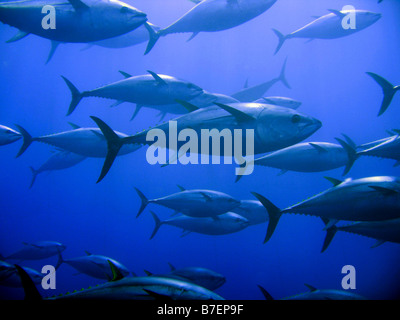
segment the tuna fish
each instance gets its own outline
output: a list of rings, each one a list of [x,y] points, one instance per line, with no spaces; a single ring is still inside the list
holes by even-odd
[[[32,142],[36,141],[48,144],[57,148],[64,150],[86,157],[102,158],[106,156],[107,152],[107,144],[101,131],[97,128],[85,128],[75,127],[71,130],[53,134],[37,137],[33,137],[22,127],[18,125],[19,130],[20,130],[24,140],[23,144],[17,155],[17,157],[23,154]],[[140,148],[140,145],[135,144],[122,148],[117,155],[124,155],[135,151]],[[116,134],[122,138],[127,137],[125,134],[117,132]]]
[[[277,0],[207,0],[199,3],[175,22],[169,26],[157,32],[153,32],[147,48],[146,53],[150,52],[160,36],[164,36],[175,33],[192,33],[190,40],[194,38],[199,32],[216,32],[232,28],[240,25],[260,15],[269,9]]]
[[[367,74],[373,78],[378,84],[381,88],[383,93],[383,100],[379,111],[378,116],[382,115],[387,109],[392,101],[394,96],[397,91],[400,91],[400,85],[396,86],[393,85],[388,81],[384,78],[376,74],[371,72],[367,72]]]
[[[249,221],[243,217],[233,212],[229,212],[219,215],[217,220],[209,217],[203,218],[195,218],[183,215],[176,216],[166,220],[161,221],[156,214],[150,211],[155,221],[155,227],[151,236],[150,239],[154,238],[159,229],[163,225],[170,225],[182,229],[185,234],[192,232],[201,234],[214,236],[223,235],[239,232],[249,226]]]
[[[249,221],[249,225],[255,225],[263,223],[268,222],[269,218],[268,214],[261,202],[254,200],[241,200],[241,202],[239,206],[232,210],[232,212],[236,213],[243,217]]]
[[[16,260],[20,261],[29,260],[39,260],[48,258],[58,254],[66,249],[66,246],[58,242],[52,241],[40,241],[35,243],[23,243],[24,247],[20,250],[10,255],[3,258],[3,260]]]
[[[63,259],[61,253],[58,254],[59,258],[56,268],[57,269],[64,263],[74,268],[79,272],[90,276],[95,278],[102,279],[111,280],[113,277],[113,275],[108,261],[111,261],[121,274],[125,277],[129,275],[130,273],[128,269],[118,261],[102,255],[94,255],[90,253],[86,252],[86,256],[79,257],[68,259]]]
[[[240,202],[229,195],[221,192],[210,190],[201,189],[185,190],[157,199],[148,200],[145,196],[139,189],[135,188],[141,200],[141,206],[136,217],[138,217],[149,203],[161,205],[174,210],[190,217],[195,217],[199,218],[210,217],[216,218],[216,217],[229,211],[239,206]]]
[[[340,220],[357,221],[379,221],[391,219],[395,219],[400,217],[400,180],[398,177],[382,176],[376,176],[358,179],[346,179],[345,181],[329,178],[334,184],[334,186],[306,200],[282,210],[278,208],[267,199],[261,195],[255,192],[251,192],[266,208],[270,217],[267,232],[264,243],[268,241],[272,235],[282,214],[287,213],[294,213],[315,216],[330,220],[327,228]]]
[[[30,188],[32,188],[38,174],[48,171],[63,170],[74,166],[86,159],[86,156],[79,155],[68,151],[60,150],[51,155],[49,159],[45,162],[37,169],[30,167],[32,174],[32,178]]]
[[[358,155],[373,156],[383,158],[396,160],[395,166],[400,164],[400,135],[396,135],[382,140],[382,142],[375,145],[373,142],[371,147],[358,152]]]
[[[277,30],[273,29],[273,30],[278,37],[279,41],[275,54],[279,51],[286,40],[294,38],[304,38],[312,40],[315,39],[334,39],[344,37],[360,31],[370,26],[376,22],[381,18],[381,14],[369,12],[364,10],[345,10],[341,11],[335,10],[328,10],[332,13],[328,14],[316,19],[310,23],[303,27],[287,35],[284,35]],[[346,17],[352,15],[353,13],[356,20],[356,28],[344,28],[342,23]]]
[[[17,268],[13,265],[3,261],[0,261],[0,286],[15,287],[22,287],[21,279],[20,279]],[[22,267],[28,274],[32,280],[36,284],[40,284],[44,275],[40,273],[33,269],[26,267]]]
[[[338,138],[340,145],[326,142],[309,142],[297,144],[271,153],[254,160],[254,164],[264,166],[276,168],[282,170],[282,172],[290,171],[305,172],[320,172],[334,169],[345,166],[343,175],[346,175],[349,171],[357,158],[356,151],[353,146]]]
[[[80,92],[69,80],[64,77],[63,78],[71,92],[72,98],[67,114],[70,115],[75,109],[83,97],[98,97],[116,100],[119,102],[127,102],[136,103],[137,107],[155,105],[157,106],[162,105],[175,104],[177,99],[189,101],[204,92],[202,89],[192,83],[185,81],[166,75],[157,74],[149,70],[149,74],[137,76],[132,76],[124,72],[125,79],[88,91]]]
[[[1,125],[0,126],[0,146],[6,145],[14,142],[20,139],[21,139],[22,135],[18,132],[8,127]]]
[[[94,287],[77,291],[63,295],[48,298],[45,300],[74,299],[105,300],[203,300],[224,300],[221,296],[207,289],[189,282],[185,281],[160,277],[123,277],[111,263],[114,276],[112,280]],[[38,301],[43,299],[29,276],[20,266],[16,265],[25,291],[25,300]]]
[[[290,85],[288,83],[286,79],[285,73],[287,60],[286,59],[282,67],[280,75],[278,77],[260,84],[250,87],[245,86],[245,88],[231,95],[234,98],[242,102],[252,102],[262,98],[265,93],[275,84],[280,81],[288,88],[290,89]],[[275,103],[270,103],[267,101],[263,101],[259,103],[265,103],[275,105],[279,105]]]
[[[194,129],[200,138],[203,129],[213,130],[214,129],[221,131],[225,129],[233,130],[238,129],[245,130],[250,129],[254,129],[254,154],[258,154],[277,150],[300,142],[308,137],[320,128],[322,125],[320,121],[291,109],[287,108],[263,104],[249,103],[235,103],[227,105],[216,103],[217,105],[199,109],[193,106],[194,111],[175,119],[178,132],[183,129],[188,128]],[[169,123],[165,123],[132,136],[122,139],[116,135],[110,127],[100,119],[92,116],[92,118],[102,131],[108,142],[109,151],[101,173],[98,182],[102,180],[109,170],[113,162],[118,151],[123,145],[132,143],[149,144],[153,144],[153,142],[147,140],[147,131],[154,129],[159,129],[167,135],[167,142],[170,138]],[[199,146],[198,150],[201,150],[201,142],[199,141]],[[204,151],[209,155],[211,150]],[[180,142],[178,148],[184,144]]]
[[[146,23],[147,19],[146,14],[123,2],[114,0],[107,1],[79,0],[70,0],[66,1],[56,0],[45,1],[41,0],[28,1],[28,0],[5,2],[0,3],[0,21],[11,26],[19,29],[19,33],[7,42],[13,42],[21,39],[30,34],[34,34],[52,41],[52,48],[47,61],[50,60],[59,43],[84,43],[106,39],[122,35],[131,31]],[[43,11],[47,6],[51,6],[56,14],[54,18],[54,26],[43,26],[43,21],[46,17]]]
[[[342,231],[350,233],[368,237],[376,239],[378,241],[371,247],[374,248],[386,242],[400,243],[400,218],[396,218],[398,219],[394,219],[379,221],[373,221],[355,222],[350,224],[339,226],[334,225],[329,227],[326,231],[327,233],[321,252],[324,252],[328,247],[337,231]],[[325,220],[325,223],[328,224],[328,221]]]
[[[223,285],[226,281],[224,276],[212,270],[206,268],[200,267],[188,267],[177,269],[170,264],[171,270],[169,273],[161,274],[153,274],[147,271],[145,272],[150,276],[164,277],[186,281],[199,285],[212,291],[216,290]]]
[[[310,291],[281,299],[282,300],[367,300],[366,298],[358,294],[351,292],[342,290],[330,289],[318,289],[310,285],[306,284]],[[259,287],[264,296],[266,300],[275,300],[263,287],[259,285]]]

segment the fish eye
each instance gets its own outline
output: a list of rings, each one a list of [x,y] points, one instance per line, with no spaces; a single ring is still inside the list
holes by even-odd
[[[300,116],[296,114],[297,115],[293,115],[291,119],[291,122],[294,123],[299,123],[301,121],[301,117]]]
[[[121,13],[128,13],[130,11],[128,7],[123,6],[120,10]]]

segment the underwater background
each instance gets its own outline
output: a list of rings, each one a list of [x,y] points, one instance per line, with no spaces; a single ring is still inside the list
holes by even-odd
[[[111,257],[138,275],[145,275],[144,270],[159,273],[169,272],[168,262],[179,268],[194,266],[209,268],[224,275],[227,283],[215,291],[226,299],[260,300],[264,298],[257,285],[262,285],[276,299],[307,291],[306,283],[320,289],[341,289],[342,266],[353,265],[356,270],[356,293],[371,299],[396,299],[400,297],[400,245],[388,242],[371,249],[376,240],[343,232],[337,234],[327,250],[321,253],[325,232],[320,218],[302,215],[284,214],[271,240],[263,245],[267,223],[251,226],[237,233],[221,236],[210,236],[193,233],[181,238],[182,230],[166,225],[162,226],[154,238],[149,240],[155,224],[149,209],[163,219],[170,217],[171,210],[151,204],[139,218],[134,218],[140,206],[140,200],[133,187],[139,188],[148,198],[157,198],[179,191],[178,184],[188,189],[209,189],[224,192],[240,200],[255,200],[252,190],[264,195],[280,208],[289,206],[329,188],[331,184],[324,176],[342,179],[343,168],[317,173],[288,172],[280,176],[278,169],[256,166],[252,174],[235,183],[234,165],[150,165],[146,160],[146,147],[117,159],[106,178],[100,184],[96,184],[104,159],[89,158],[71,169],[39,174],[33,187],[29,189],[32,176],[29,167],[38,168],[51,154],[52,147],[35,142],[22,157],[14,158],[22,144],[18,141],[0,148],[0,253],[5,256],[21,249],[23,242],[31,243],[43,240],[59,241],[67,247],[63,254],[64,259],[85,255],[85,251]],[[14,124],[22,125],[34,136],[70,130],[69,121],[84,127],[96,127],[90,116],[97,116],[122,133],[133,134],[159,123],[158,111],[144,107],[131,122],[134,105],[127,102],[111,109],[112,99],[85,98],[73,115],[65,116],[72,96],[60,75],[70,78],[79,89],[88,90],[122,79],[119,69],[136,76],[149,70],[187,80],[208,91],[230,95],[242,89],[246,81],[252,86],[277,77],[287,57],[286,77],[292,89],[278,82],[264,95],[290,97],[302,102],[299,111],[322,121],[322,127],[305,141],[336,142],[334,138],[344,133],[360,144],[387,137],[387,130],[399,129],[400,96],[395,96],[389,109],[381,116],[377,116],[382,97],[381,89],[365,72],[376,72],[398,85],[400,72],[400,1],[386,0],[379,4],[374,0],[278,0],[270,9],[258,17],[237,27],[220,32],[202,33],[187,43],[190,34],[174,34],[162,37],[148,55],[144,55],[146,43],[120,49],[113,49],[94,46],[84,51],[85,44],[61,44],[50,62],[45,64],[50,47],[48,40],[32,35],[14,43],[4,43],[16,33],[16,29],[0,24],[0,124],[15,128]],[[327,9],[341,9],[346,5],[382,14],[382,18],[372,26],[351,36],[332,40],[317,40],[307,43],[305,39],[288,40],[278,53],[274,55],[278,40],[272,27],[286,34],[312,21],[312,17],[327,14]],[[161,27],[167,26],[193,7],[193,3],[187,0],[125,0],[130,4],[146,13],[150,22]],[[346,177],[357,178],[384,175],[398,176],[400,172],[392,160],[360,156]],[[75,275],[76,270],[65,264],[57,270],[57,290],[39,290],[45,296],[67,292],[103,282],[83,274]],[[23,289],[0,286],[0,299],[23,299]],[[23,265],[40,271],[44,264],[56,265],[57,260],[55,256],[41,261],[24,261]],[[175,115],[168,114],[164,120],[173,119]]]

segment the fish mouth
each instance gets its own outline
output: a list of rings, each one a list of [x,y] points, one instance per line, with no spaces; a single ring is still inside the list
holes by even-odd
[[[322,127],[322,123],[320,120],[313,118],[311,118],[309,122],[305,123],[301,128],[301,132],[308,136],[312,135],[314,133]]]

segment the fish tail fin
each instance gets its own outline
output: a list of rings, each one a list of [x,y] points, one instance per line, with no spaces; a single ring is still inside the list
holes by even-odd
[[[97,181],[98,184],[106,175],[110,169],[115,159],[124,143],[122,139],[104,122],[100,119],[94,116],[90,116],[95,122],[98,126],[103,134],[107,142],[107,153],[105,161],[103,165],[101,173]]]
[[[64,264],[64,260],[63,260],[61,252],[58,252],[58,259],[57,263],[55,267],[55,271],[56,270],[60,267],[63,262]]]
[[[43,299],[42,298],[40,294],[33,281],[26,271],[21,267],[16,264],[14,265],[16,268],[19,276],[21,280],[21,283],[23,287],[25,295],[25,300],[35,301],[39,301]]]
[[[150,239],[151,240],[155,236],[162,224],[161,220],[158,217],[153,211],[150,211],[150,212],[152,215],[155,222],[155,226],[151,236]]]
[[[264,242],[265,243],[270,239],[277,225],[282,214],[280,209],[273,204],[267,199],[263,196],[255,192],[251,192],[262,204],[266,209],[268,213],[269,217],[267,232],[265,237]]]
[[[356,145],[348,136],[344,135],[344,136],[347,141],[347,142],[339,138],[336,138],[336,139],[346,152],[348,157],[348,161],[345,167],[344,171],[342,175],[346,175],[350,170],[354,163],[357,159],[359,156],[357,153],[356,149]]]
[[[400,90],[399,88],[394,86],[388,81],[384,78],[376,74],[371,72],[367,72],[367,74],[375,80],[379,85],[382,89],[384,97],[379,111],[378,116],[382,115],[387,109],[389,106],[397,90]]]
[[[31,183],[29,188],[32,188],[37,176],[39,172],[39,171],[35,169],[31,166],[29,167],[32,173],[32,178]]]
[[[83,95],[75,86],[72,82],[65,77],[64,76],[60,76],[63,78],[71,92],[72,97],[67,114],[66,113],[67,116],[71,114],[76,108],[79,103],[83,97]]]
[[[287,57],[284,62],[282,67],[281,72],[278,79],[289,89],[291,89],[291,87],[288,82],[286,78],[285,72],[286,72]]]
[[[334,225],[333,225],[326,229],[326,234],[323,245],[321,251],[321,253],[325,251],[328,247],[337,231],[337,227]],[[328,225],[329,221],[328,219],[322,218],[323,221],[325,225]]]
[[[17,158],[22,155],[31,144],[34,140],[27,130],[25,130],[22,126],[15,124],[18,130],[21,134],[23,138],[23,143],[19,151],[16,156],[16,158]]]
[[[149,39],[148,44],[146,48],[146,50],[144,54],[147,55],[152,49],[160,37],[160,33],[159,31],[155,31],[148,23],[146,23],[144,24],[149,33]]]
[[[136,216],[137,219],[149,203],[149,201],[145,195],[137,188],[135,186],[135,189],[141,200],[141,205],[139,210]]]
[[[280,50],[287,38],[288,37],[282,34],[282,33],[275,29],[272,29],[275,34],[277,35],[279,42],[274,54],[277,54],[279,50]]]

